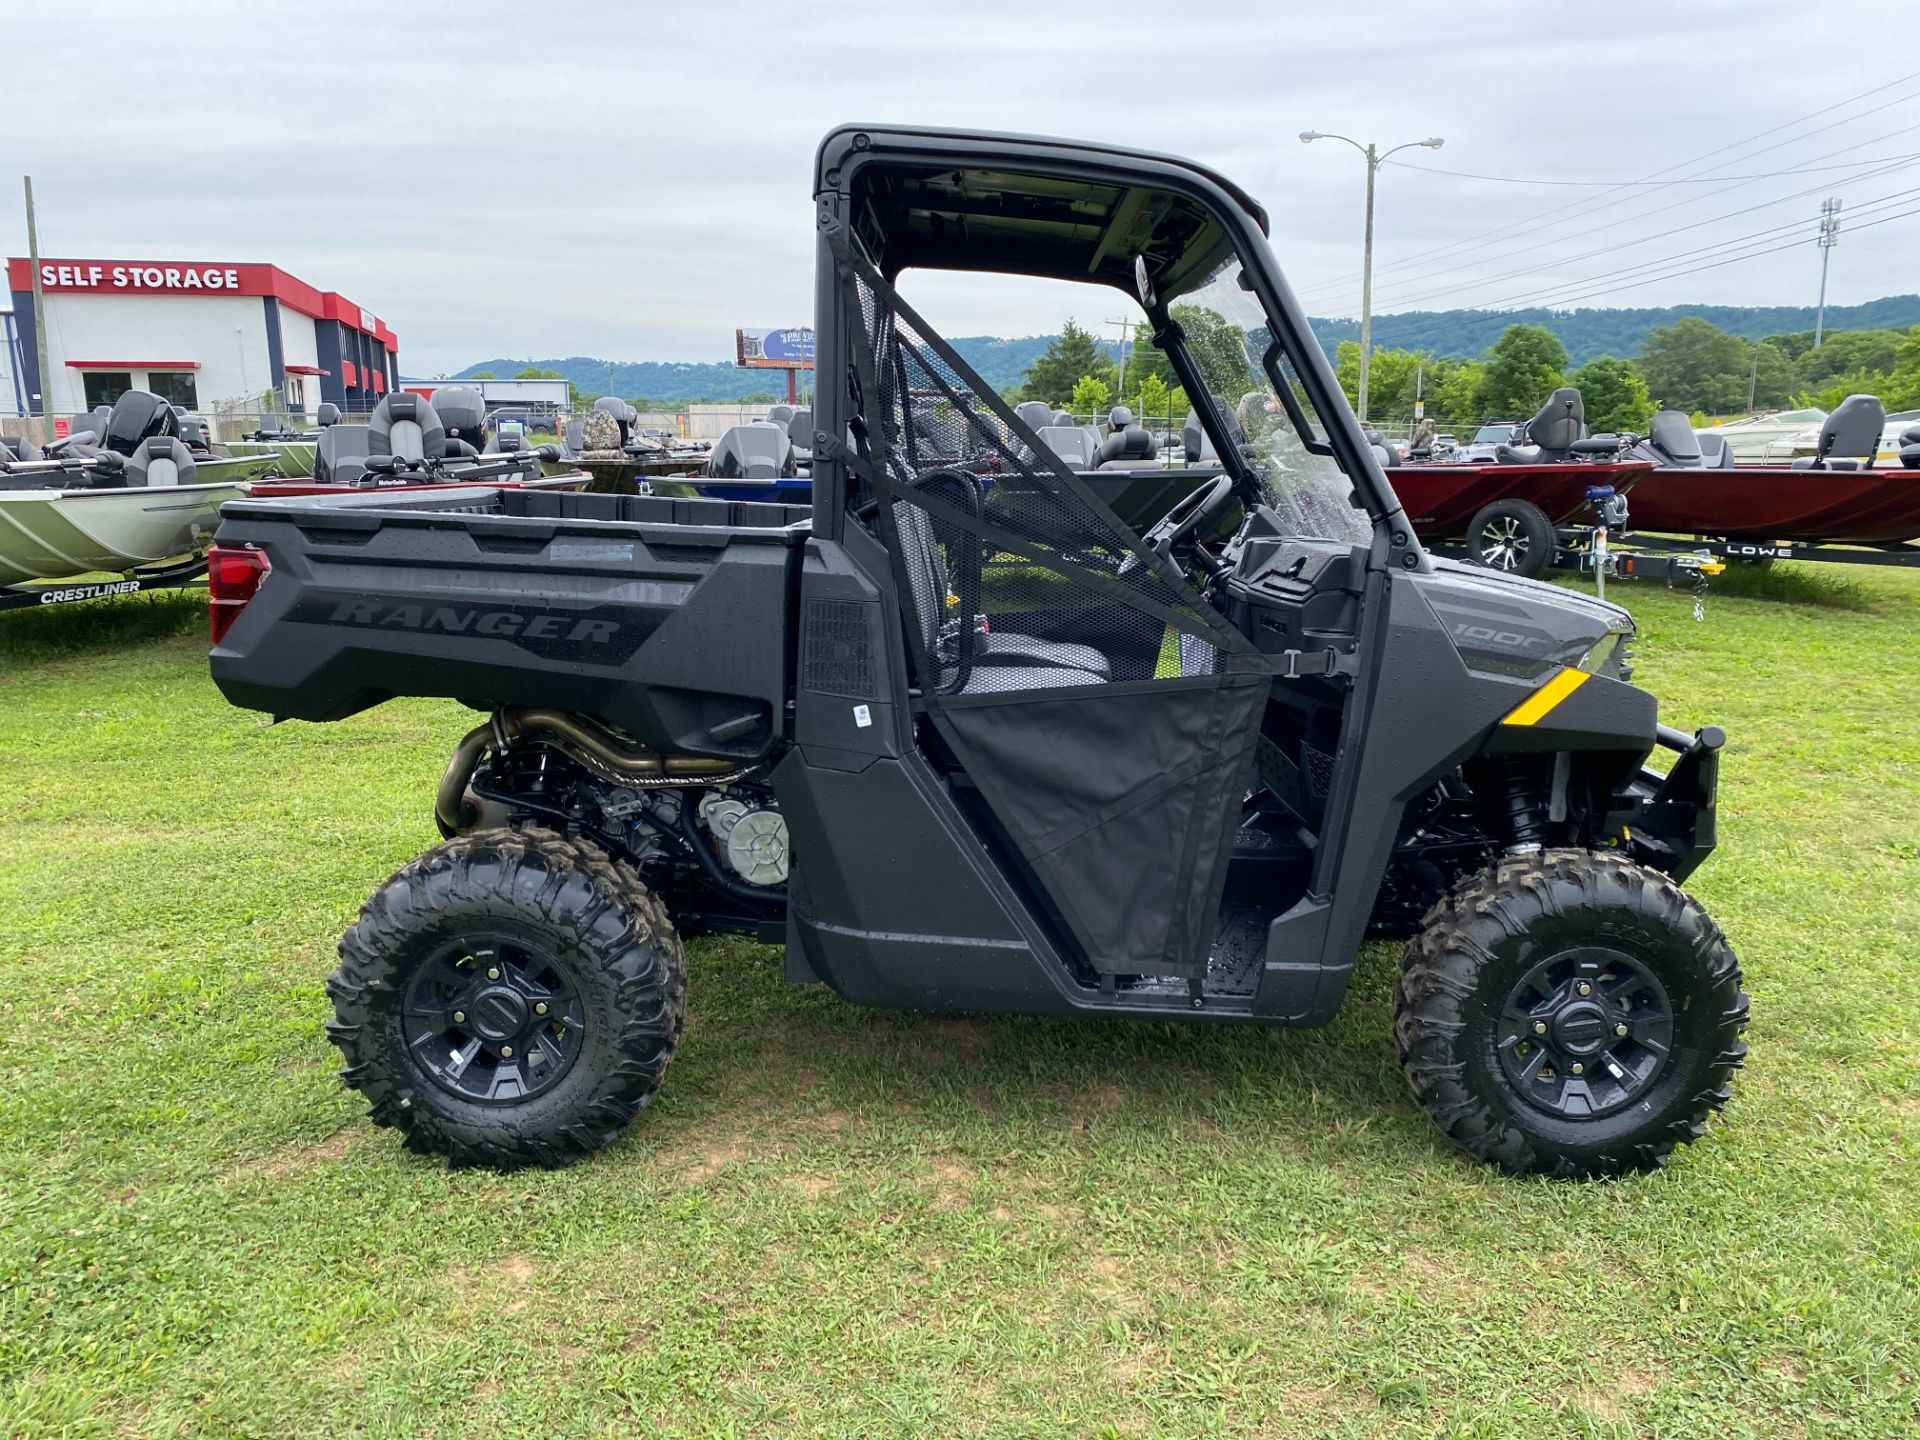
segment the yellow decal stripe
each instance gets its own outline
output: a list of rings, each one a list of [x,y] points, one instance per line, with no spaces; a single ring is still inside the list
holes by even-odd
[[[1570,668],[1563,668],[1504,718],[1503,724],[1513,726],[1530,726],[1538,722],[1590,678],[1588,672]]]

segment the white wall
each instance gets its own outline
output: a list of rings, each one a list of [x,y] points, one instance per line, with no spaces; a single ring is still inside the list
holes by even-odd
[[[8,343],[9,329],[5,321],[0,321],[0,415],[17,415],[21,413],[20,404],[16,401],[11,349]],[[0,310],[0,315],[11,320],[11,311]]]
[[[49,294],[45,296],[51,376],[47,391],[49,413],[59,418],[85,409],[82,371],[68,368],[67,360],[192,360],[200,363],[195,375],[199,408],[210,409],[220,402],[258,394],[271,386],[264,303],[260,297],[162,296]]]
[[[283,301],[279,307],[283,363],[287,366],[318,367],[316,324],[311,317],[291,309]],[[303,409],[310,418],[316,411],[321,398],[320,377],[289,374],[289,390],[298,385],[298,392],[304,399]]]

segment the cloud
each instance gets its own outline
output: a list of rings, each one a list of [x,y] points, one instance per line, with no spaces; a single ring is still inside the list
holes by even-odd
[[[1271,209],[1276,255],[1316,313],[1355,310],[1364,167],[1346,146],[1296,140],[1309,126],[1387,143],[1439,133],[1447,148],[1416,162],[1487,175],[1568,179],[1636,178],[1897,80],[1830,36],[1904,36],[1911,14],[1894,3],[1619,3],[1603,11],[1503,0],[1459,8],[1407,3],[1130,5],[1052,16],[996,0],[959,9],[901,4],[656,6],[487,3],[401,6],[345,0],[313,10],[209,2],[188,7],[87,3],[63,7],[62,32],[89,37],[86,62],[14,65],[1,103],[0,174],[34,173],[47,253],[269,261],[356,300],[394,324],[408,370],[431,371],[498,354],[713,360],[729,353],[733,327],[787,324],[811,314],[813,239],[807,188],[817,138],[842,119],[894,120],[1072,135],[1192,155],[1231,174]],[[1826,175],[1754,183],[1719,198],[1676,186],[1613,209],[1575,189],[1494,184],[1393,167],[1381,171],[1375,227],[1379,308],[1474,304],[1526,292],[1578,294],[1596,274],[1800,218],[1807,245],[1584,303],[1809,303],[1815,286],[1814,197],[1707,226],[1663,244],[1643,235],[1824,183]],[[1920,121],[1920,78],[1782,135],[1837,121],[1829,132],[1759,153],[1780,134],[1713,156],[1731,173],[1784,168]],[[1004,333],[1048,332],[1069,309],[1092,319],[1102,299],[1023,285],[999,298],[952,280],[928,287],[949,326],[970,315]],[[1843,235],[1829,296],[1843,304],[1909,288],[1917,217]],[[1857,182],[1831,172],[1849,205],[1920,184],[1919,158],[1908,169]],[[1484,244],[1474,237],[1573,201],[1571,209]],[[1920,152],[1920,131],[1850,155]],[[0,221],[0,245],[20,254],[25,234]],[[1610,243],[1622,248],[1608,259],[1568,259]],[[1678,198],[1686,206],[1653,220],[1639,215]]]

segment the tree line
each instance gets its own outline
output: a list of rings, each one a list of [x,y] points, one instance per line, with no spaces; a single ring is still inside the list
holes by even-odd
[[[1479,359],[1437,355],[1422,349],[1374,348],[1369,377],[1369,422],[1387,425],[1412,423],[1418,403],[1429,418],[1457,425],[1528,418],[1562,385],[1581,390],[1590,430],[1643,432],[1654,411],[1675,408],[1702,422],[1762,410],[1817,406],[1830,411],[1851,393],[1876,394],[1891,411],[1920,408],[1920,327],[1828,332],[1816,348],[1811,331],[1779,333],[1753,342],[1691,315],[1647,332],[1633,356],[1602,355],[1571,368],[1568,349],[1550,327],[1512,323]],[[1182,416],[1190,405],[1163,353],[1147,344],[1134,344],[1122,368],[1096,336],[1070,319],[1030,366],[1009,400],[1036,399],[1086,415],[1124,402],[1142,417]],[[1211,309],[1188,304],[1171,309],[1212,392],[1234,403],[1245,391],[1265,385],[1250,366],[1245,334]],[[1351,403],[1357,403],[1360,348],[1356,341],[1341,341],[1335,349],[1335,374]]]

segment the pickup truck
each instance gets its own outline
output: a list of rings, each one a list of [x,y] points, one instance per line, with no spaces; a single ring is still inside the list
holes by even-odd
[[[1628,677],[1626,612],[1561,589],[1443,561],[1424,550],[1274,262],[1261,206],[1226,179],[1190,162],[1085,143],[850,125],[828,135],[815,162],[817,362],[812,506],[490,489],[229,504],[210,558],[214,680],[237,705],[327,723],[402,694],[453,697],[483,716],[456,744],[433,805],[444,840],[377,890],[341,942],[329,1031],[374,1120],[456,1163],[561,1165],[607,1143],[657,1091],[686,1021],[685,933],[726,928],[784,944],[786,975],[869,1005],[1274,1025],[1322,1025],[1337,1011],[1367,934],[1407,937],[1393,1032],[1415,1095],[1454,1142],[1508,1171],[1592,1176],[1662,1164],[1725,1100],[1747,1013],[1734,951],[1681,881],[1713,851],[1720,731],[1674,731]],[[1212,463],[1185,475],[1145,447],[1118,446],[1099,468],[1187,496],[1139,535],[917,315],[898,286],[921,267],[1095,282],[1129,302],[1197,406]],[[1170,306],[1204,308],[1243,342],[1244,363],[1201,365]]]

